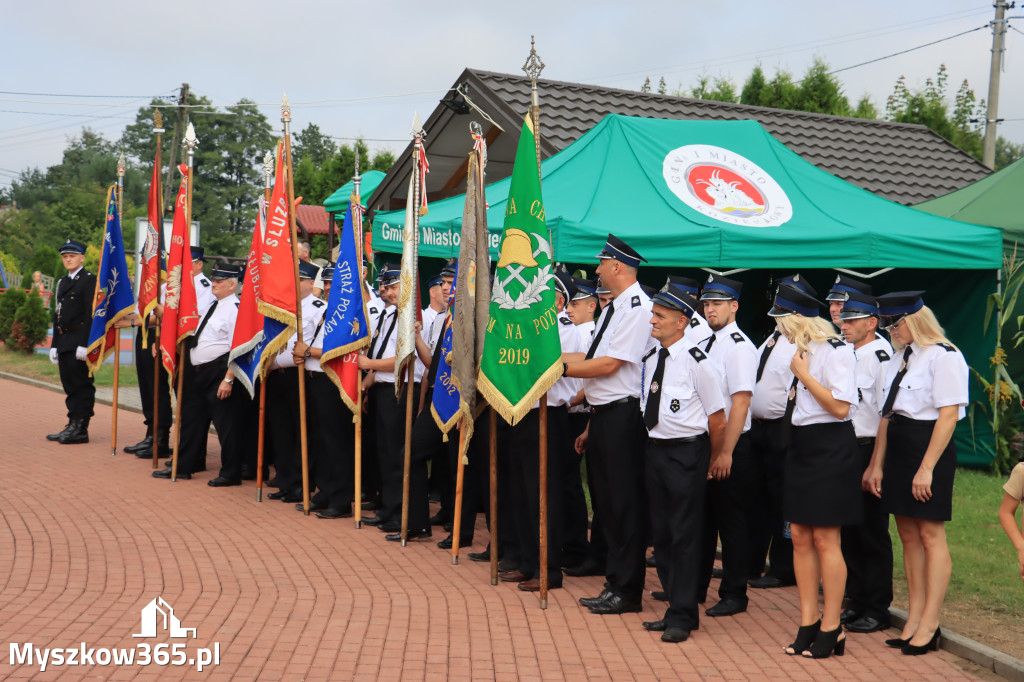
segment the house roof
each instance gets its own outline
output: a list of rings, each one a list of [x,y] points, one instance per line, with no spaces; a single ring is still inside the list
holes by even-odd
[[[539,81],[541,156],[545,159],[569,145],[610,113],[661,119],[704,120],[756,120],[787,147],[820,168],[884,198],[907,205],[938,197],[989,175],[990,169],[923,125],[843,117],[694,99],[543,79]],[[426,150],[431,166],[427,181],[428,200],[463,193],[465,186],[465,159],[472,145],[468,122],[475,120],[483,124],[488,145],[487,182],[510,176],[520,127],[530,102],[530,82],[527,77],[466,68],[455,83],[467,85],[470,100],[490,115],[504,132],[486,123],[479,114],[459,115],[439,104],[425,122]],[[368,201],[371,210],[392,210],[404,206],[412,149],[411,142]]]
[[[308,205],[300,203],[297,207],[296,214],[297,223],[309,234],[324,235],[328,233],[329,221],[330,223],[328,214],[323,206],[313,205]]]

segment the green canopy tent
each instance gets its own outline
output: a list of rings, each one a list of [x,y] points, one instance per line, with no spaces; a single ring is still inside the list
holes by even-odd
[[[928,213],[969,223],[996,227],[1002,230],[1004,249],[1012,252],[1015,243],[1024,247],[1024,158],[993,174],[951,193],[916,205],[913,207]]]
[[[350,180],[329,196],[324,203],[324,207],[327,212],[342,214],[347,210],[350,197],[354,190],[354,182]],[[360,187],[361,197],[364,203],[367,197],[371,196],[386,174],[377,170],[370,170],[362,174]]]
[[[834,268],[870,279],[877,292],[920,288],[972,365],[984,368],[993,343],[981,333],[986,294],[993,289],[1002,254],[999,231],[937,217],[885,200],[816,168],[776,140],[755,121],[673,121],[610,115],[570,146],[541,163],[545,214],[556,259],[592,267],[609,231],[624,239],[648,259],[640,279],[660,285],[668,268],[698,267],[731,274],[747,283],[748,291],[768,293],[772,278],[799,270],[821,289],[835,278]],[[420,221],[420,255],[432,257],[457,256],[464,198],[460,196],[433,203]],[[380,212],[373,219],[374,250],[400,253],[404,211]],[[492,253],[495,257],[507,199],[509,179],[487,185]],[[962,463],[985,464],[993,457],[982,436],[961,425],[958,435]],[[752,298],[748,295],[741,306],[741,323],[756,336],[770,324],[763,314],[767,307],[766,295]]]

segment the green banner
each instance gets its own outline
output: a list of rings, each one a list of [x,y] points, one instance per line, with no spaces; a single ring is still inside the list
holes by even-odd
[[[534,132],[531,119],[527,114],[520,138],[512,175],[487,323],[478,388],[495,410],[511,425],[523,418],[562,374],[561,351],[555,305],[552,254],[542,198]]]

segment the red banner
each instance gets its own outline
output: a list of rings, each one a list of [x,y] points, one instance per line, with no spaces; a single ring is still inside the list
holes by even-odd
[[[199,320],[194,280],[192,273],[190,230],[186,214],[187,190],[187,167],[182,164],[178,167],[183,176],[176,199],[171,239],[168,254],[168,275],[166,297],[161,325],[161,353],[164,366],[172,377],[175,372],[177,358],[176,354],[177,344],[196,330]]]
[[[278,147],[275,180],[271,202],[268,208],[262,255],[260,265],[260,287],[256,296],[259,313],[280,323],[285,326],[274,337],[266,339],[265,355],[272,358],[286,343],[296,328],[296,287],[290,227],[290,208],[287,195],[283,157],[283,143],[279,143]]]
[[[167,277],[162,268],[160,229],[162,222],[161,187],[160,174],[161,165],[160,150],[157,147],[148,200],[148,218],[144,245],[141,256],[141,265],[138,307],[143,320],[142,324],[159,301],[159,289],[161,281]],[[147,348],[147,335],[143,333],[142,347]]]

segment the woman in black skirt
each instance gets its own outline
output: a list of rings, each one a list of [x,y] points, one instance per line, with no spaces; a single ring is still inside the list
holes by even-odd
[[[957,421],[964,417],[968,398],[968,368],[960,351],[949,342],[931,310],[925,306],[920,292],[899,292],[878,297],[880,315],[890,334],[896,354],[881,388],[882,418],[869,470],[865,477],[866,489],[882,499],[883,506],[894,515],[903,546],[909,601],[908,617],[900,637],[885,642],[909,655],[919,655],[938,648],[939,615],[951,574],[951,563],[943,522],[950,520],[956,453],[952,436]]]
[[[850,415],[858,399],[855,375],[856,359],[852,347],[844,343],[834,332],[830,324],[818,316],[820,302],[797,288],[781,285],[770,313],[786,338],[798,348],[790,365],[795,377],[788,412],[792,423],[791,443],[784,466],[784,517],[790,521],[794,554],[794,568],[801,605],[801,624],[795,641],[785,649],[787,654],[818,658],[844,654],[846,641],[839,621],[847,574],[840,541],[841,526],[861,522],[862,506],[856,437]],[[823,586],[824,609],[819,619],[818,584]]]

